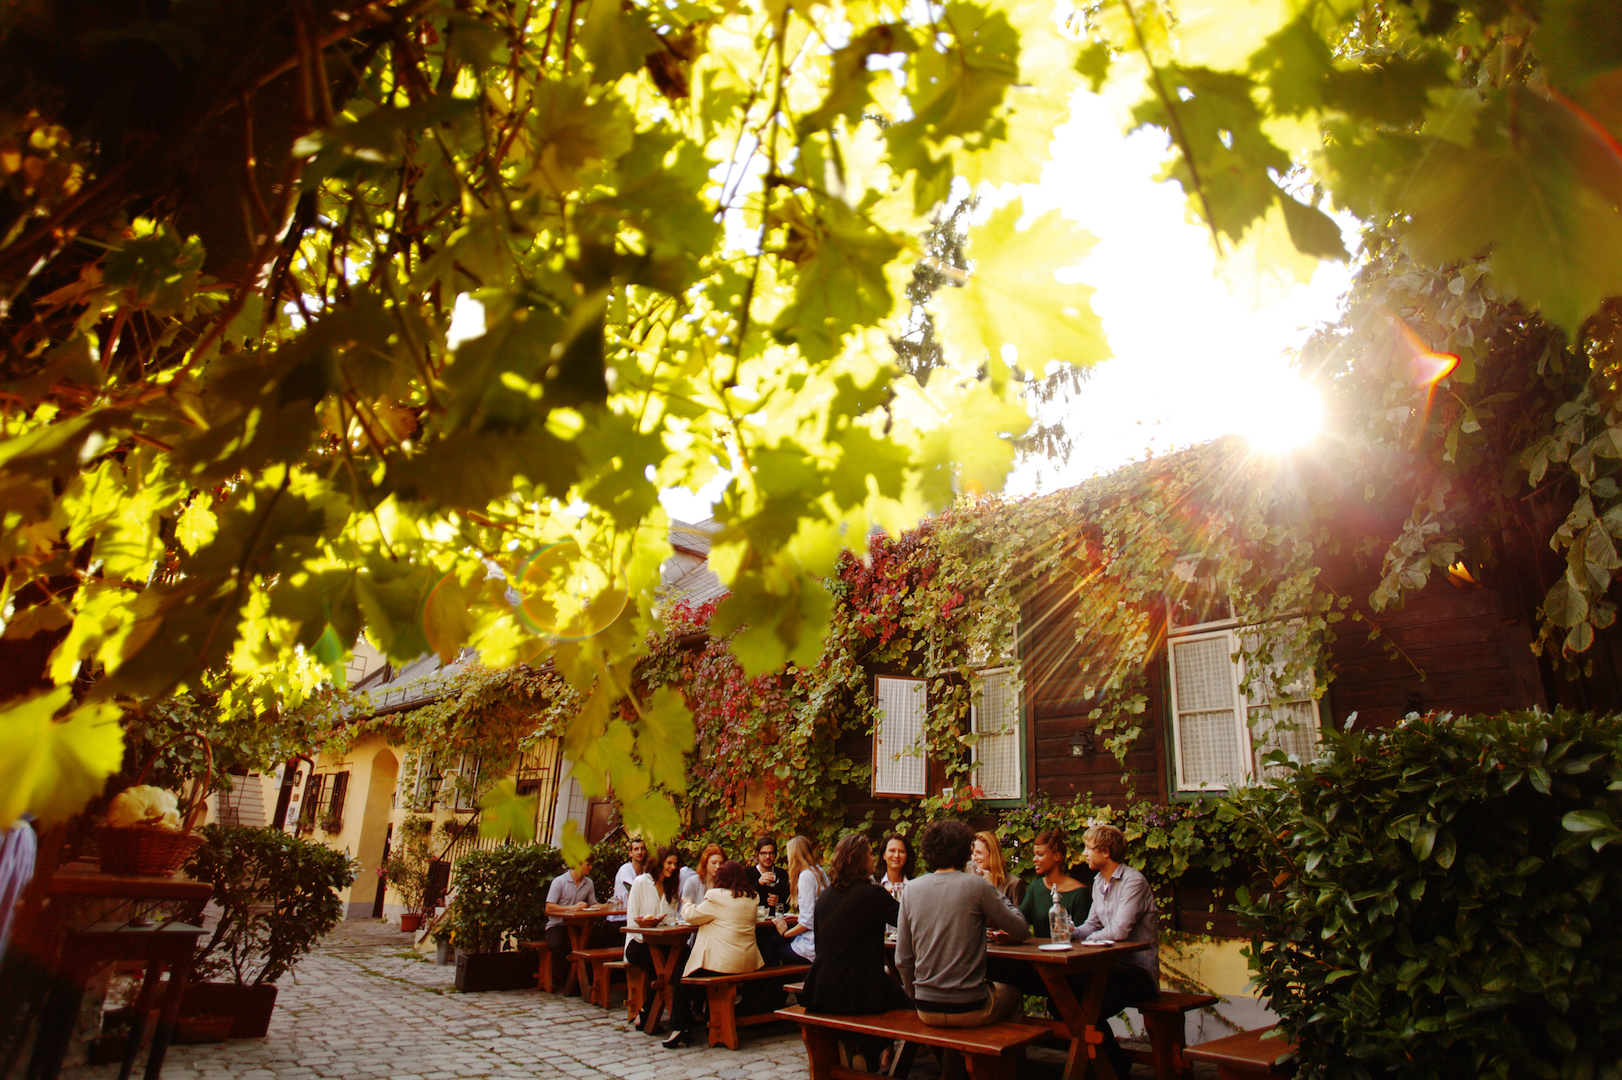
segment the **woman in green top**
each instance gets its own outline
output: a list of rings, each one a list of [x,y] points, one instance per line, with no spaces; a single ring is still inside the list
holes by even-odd
[[[1090,889],[1068,873],[1068,849],[1063,833],[1058,830],[1046,830],[1035,836],[1033,858],[1037,879],[1026,886],[1019,910],[1026,920],[1034,937],[1045,938],[1050,934],[1049,913],[1052,903],[1052,891],[1057,888],[1060,903],[1070,914],[1076,926],[1085,921],[1090,911]],[[1020,961],[988,958],[987,979],[1014,984],[1024,995],[1045,996],[1048,992],[1035,965]]]
[[[1052,891],[1057,888],[1060,903],[1070,914],[1075,924],[1080,926],[1089,913],[1089,892],[1088,887],[1068,873],[1068,851],[1063,833],[1058,830],[1048,830],[1037,834],[1034,843],[1033,862],[1039,881],[1027,886],[1020,907],[1035,937],[1049,937],[1049,913],[1052,903]]]

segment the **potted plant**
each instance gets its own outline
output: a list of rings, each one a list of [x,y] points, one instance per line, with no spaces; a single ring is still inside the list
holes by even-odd
[[[220,914],[196,959],[192,984],[187,985],[180,1010],[187,1015],[233,1015],[231,1038],[264,1037],[277,994],[276,980],[296,965],[343,916],[338,894],[354,882],[356,865],[346,856],[316,843],[292,837],[276,829],[210,825],[199,830],[205,839],[184,867],[194,879],[210,883]]]
[[[383,866],[382,875],[387,885],[399,895],[407,910],[401,917],[401,930],[406,933],[419,930],[433,902],[430,868],[430,839],[434,823],[430,817],[411,816],[402,823],[400,845]]]
[[[463,992],[530,988],[535,985],[539,959],[535,950],[519,950],[518,942],[543,938],[545,921],[545,897],[551,880],[566,869],[558,849],[539,844],[507,847],[469,853],[458,860],[454,873],[454,898],[440,929],[456,949],[456,988]]]

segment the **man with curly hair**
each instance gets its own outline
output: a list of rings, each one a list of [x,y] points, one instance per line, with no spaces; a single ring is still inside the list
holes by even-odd
[[[979,875],[963,872],[971,856],[974,833],[964,822],[949,820],[932,823],[923,833],[920,852],[932,872],[910,881],[900,903],[895,964],[922,1020],[926,1024],[949,1027],[977,1027],[1001,1021],[1015,1014],[1022,1003],[1018,988],[986,979],[987,929],[1001,930],[1020,942],[1031,936],[1027,922],[997,889]],[[963,1063],[954,1056],[945,1063],[943,1076],[959,1074]]]

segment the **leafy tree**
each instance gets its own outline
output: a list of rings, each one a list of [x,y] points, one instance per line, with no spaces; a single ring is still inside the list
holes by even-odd
[[[678,702],[638,703],[629,675],[653,628],[666,529],[656,492],[731,470],[711,562],[732,590],[713,620],[749,674],[816,658],[831,604],[823,582],[846,539],[903,527],[946,501],[955,482],[997,485],[1028,422],[1016,391],[1054,363],[1090,363],[1106,353],[1087,288],[1054,281],[1088,241],[1052,214],[1022,231],[1017,199],[969,231],[970,282],[929,299],[946,362],[923,387],[896,368],[888,341],[929,220],[957,184],[1033,182],[1074,87],[1112,77],[1145,81],[1135,121],[1166,129],[1177,148],[1169,168],[1220,245],[1254,244],[1264,266],[1341,254],[1339,234],[1305,181],[1362,216],[1399,212],[1402,244],[1427,266],[1489,251],[1497,287],[1570,335],[1622,282],[1613,166],[1622,36],[1607,0],[1256,4],[1243,0],[1100,0],[1079,11],[1042,0],[694,4],[301,0],[281,7],[214,0],[97,13],[46,0],[0,13],[0,554],[7,654],[0,789],[50,822],[76,810],[118,763],[120,715],[208,683],[224,714],[296,707],[338,666],[360,629],[395,659],[474,646],[493,668],[549,654],[584,702],[565,739],[585,784],[612,777],[628,825],[666,836],[692,720]]]
[[[943,287],[962,287],[970,280],[970,260],[967,251],[967,223],[980,201],[975,195],[959,200],[942,212],[924,238],[925,255],[915,265],[906,293],[910,308],[901,333],[892,340],[901,372],[924,384],[935,369],[951,372],[945,346],[937,336],[936,319],[928,307],[930,299]],[[1049,405],[1078,391],[1090,368],[1054,362],[1041,374],[1017,367],[1010,375],[1021,384],[1028,407]],[[1073,446],[1074,432],[1061,420],[1035,415],[1028,431],[1012,440],[1021,457],[1067,460]]]

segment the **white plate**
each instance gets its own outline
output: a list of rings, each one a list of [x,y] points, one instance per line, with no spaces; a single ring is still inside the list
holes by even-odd
[[[1068,951],[1073,947],[1068,943],[1048,943],[1036,946],[1040,951],[1055,952],[1063,952]]]
[[[1116,944],[1115,940],[1105,939],[1084,940],[1080,944],[1091,946],[1108,946]]]

